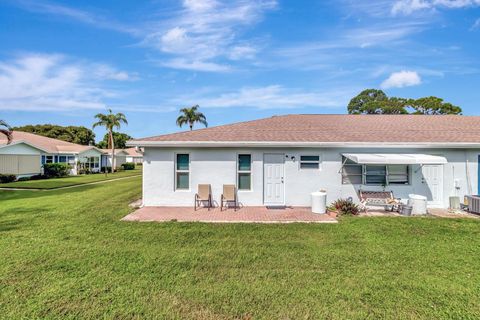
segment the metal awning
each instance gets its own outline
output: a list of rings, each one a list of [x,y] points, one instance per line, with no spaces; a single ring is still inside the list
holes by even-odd
[[[358,153],[360,154],[344,153],[343,156],[356,163],[361,164],[419,164],[423,165],[428,164],[444,164],[448,163],[446,158],[441,156],[437,156],[425,154],[376,154]]]

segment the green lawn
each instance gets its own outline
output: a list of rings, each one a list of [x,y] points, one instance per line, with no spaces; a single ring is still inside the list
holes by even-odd
[[[0,188],[9,188],[32,189],[54,189],[64,187],[79,185],[89,183],[109,180],[137,175],[141,175],[141,168],[139,169],[122,171],[122,172],[109,173],[106,175],[102,173],[84,175],[72,176],[61,178],[41,180],[19,181],[10,183],[6,183],[0,184]]]
[[[278,225],[175,223],[129,223],[118,220],[129,212],[128,203],[141,195],[141,178],[133,178],[114,182],[48,192],[20,191],[0,191],[0,318],[75,319],[79,318],[102,319],[152,318],[213,319],[239,318],[270,319],[288,319],[389,318],[393,319],[434,318],[471,319],[480,318],[480,223],[474,219],[402,218],[345,218],[338,224],[296,224]]]

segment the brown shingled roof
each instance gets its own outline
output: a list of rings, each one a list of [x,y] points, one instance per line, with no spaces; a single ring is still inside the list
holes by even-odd
[[[301,114],[280,116],[190,131],[163,135],[133,140],[133,144],[138,141],[155,142],[276,142],[315,142],[404,143],[480,143],[480,117],[474,116],[442,115],[438,116],[430,115],[315,115]]]
[[[22,142],[24,142],[33,146],[41,149],[49,153],[81,153],[95,147],[89,146],[81,145],[60,140],[46,137],[38,135],[31,133],[19,131],[13,131],[13,137],[12,144]],[[7,142],[7,138],[0,134],[0,145],[5,145]]]

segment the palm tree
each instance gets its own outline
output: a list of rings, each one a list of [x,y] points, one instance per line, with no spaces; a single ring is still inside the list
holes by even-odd
[[[4,120],[0,120],[0,127],[4,127],[7,129],[0,129],[0,133],[6,136],[7,138],[7,144],[9,144],[12,142],[13,138],[13,133],[12,129]]]
[[[180,113],[183,113],[177,118],[176,123],[180,128],[181,127],[185,124],[189,124],[190,130],[193,130],[193,127],[196,122],[203,124],[206,127],[208,127],[208,122],[207,124],[206,118],[204,114],[198,111],[199,105],[196,105],[189,108],[184,108],[180,109]]]
[[[93,124],[93,128],[98,127],[96,126],[101,126],[105,127],[108,132],[109,137],[108,146],[111,150],[111,165],[112,163],[111,171],[113,174],[115,166],[115,147],[113,135],[113,128],[120,129],[122,123],[128,124],[126,117],[123,113],[119,113],[113,114],[111,109],[109,109],[107,114],[98,113],[100,114],[95,115],[95,118],[100,120]]]

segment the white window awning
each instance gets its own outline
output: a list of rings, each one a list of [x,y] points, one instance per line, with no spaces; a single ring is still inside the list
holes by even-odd
[[[344,153],[343,156],[356,163],[361,164],[419,164],[423,165],[428,164],[444,164],[448,163],[446,158],[441,156],[437,156],[425,154],[376,154],[358,153],[360,154]]]

